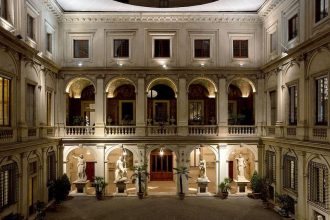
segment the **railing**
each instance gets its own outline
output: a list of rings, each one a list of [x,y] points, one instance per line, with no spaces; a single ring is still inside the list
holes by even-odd
[[[268,126],[267,128],[266,126],[266,131],[267,135],[274,136],[275,134],[275,126]]]
[[[286,128],[286,133],[288,137],[296,137],[297,133],[297,128],[293,126],[289,127]]]
[[[312,128],[312,137],[314,140],[325,141],[327,140],[327,127],[325,127],[319,126],[321,127],[316,127]]]
[[[218,127],[214,125],[189,125],[188,129],[189,133],[189,135],[198,135],[196,136],[203,135],[217,135],[218,133]]]
[[[148,126],[147,129],[147,134],[150,136],[170,136],[177,135],[177,127],[173,125],[164,125],[162,126]]]
[[[0,127],[0,140],[3,141],[7,141],[12,139],[13,137],[13,133],[14,133],[12,128],[2,127]]]
[[[257,127],[255,126],[238,125],[230,125],[232,126],[228,126],[228,134],[231,135],[255,135],[256,133]]]
[[[37,128],[33,127],[34,128],[28,128],[28,137],[35,137],[37,134]]]
[[[66,126],[65,129],[65,135],[68,136],[91,136],[95,134],[95,127],[93,126]]]
[[[135,135],[136,131],[136,126],[106,126],[105,129],[105,135],[108,136],[112,135],[119,136],[128,136]]]

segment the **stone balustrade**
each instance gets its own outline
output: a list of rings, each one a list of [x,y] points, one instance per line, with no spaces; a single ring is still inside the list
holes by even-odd
[[[148,126],[147,129],[147,135],[150,136],[176,136],[177,134],[177,126],[171,125],[163,125],[161,126]]]
[[[218,127],[215,125],[191,125],[188,127],[189,135],[193,136],[208,135],[218,135]]]
[[[257,127],[255,126],[236,125],[232,125],[228,126],[228,134],[231,135],[256,135]]]
[[[93,136],[95,133],[95,126],[66,126],[65,129],[65,136]]]
[[[105,135],[108,136],[113,136],[111,135],[118,136],[131,136],[136,134],[136,126],[106,126],[105,129]]]

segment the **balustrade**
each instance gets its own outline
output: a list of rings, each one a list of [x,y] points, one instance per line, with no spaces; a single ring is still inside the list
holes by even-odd
[[[135,135],[136,131],[136,126],[106,126],[105,129],[105,135],[109,136],[111,135],[124,136],[128,136]]]
[[[254,135],[256,134],[256,130],[257,130],[256,126],[249,126],[239,125],[235,125],[233,126],[228,126],[228,134],[231,135]]]
[[[68,136],[91,136],[95,134],[95,127],[93,126],[66,126],[65,129],[65,135]]]
[[[188,127],[189,133],[189,135],[194,135],[198,136],[201,135],[217,135],[218,133],[218,131],[217,126],[211,125],[212,126],[206,125],[191,125]]]

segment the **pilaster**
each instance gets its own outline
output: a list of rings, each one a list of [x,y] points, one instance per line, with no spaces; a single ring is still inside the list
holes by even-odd
[[[282,177],[281,175],[283,170],[282,161],[282,148],[280,147],[276,147],[276,157],[275,155],[276,161],[276,182],[275,191],[279,194],[281,194],[282,188]]]
[[[95,135],[98,136],[104,136],[105,123],[104,120],[104,79],[102,76],[98,76],[96,80],[96,87],[95,106],[96,106],[95,111]]]
[[[218,108],[218,125],[219,129],[218,130],[219,136],[227,136],[228,132],[228,98],[227,85],[227,81],[225,77],[223,76],[219,78],[219,85],[218,101],[217,100]]]
[[[177,117],[178,135],[181,136],[187,136],[188,132],[188,99],[186,78],[179,78],[179,91],[177,99]]]
[[[144,136],[145,134],[146,119],[145,121],[146,115],[145,111],[146,105],[146,99],[145,84],[145,80],[142,76],[138,78],[138,79],[136,95],[136,127],[137,125],[136,131],[136,135],[139,136]]]
[[[298,178],[297,177],[298,185],[297,183],[298,189],[297,209],[296,218],[298,220],[306,220],[307,218],[306,206],[307,196],[307,175],[305,171],[305,167],[307,164],[306,156],[305,152],[297,152],[298,158],[297,162]]]

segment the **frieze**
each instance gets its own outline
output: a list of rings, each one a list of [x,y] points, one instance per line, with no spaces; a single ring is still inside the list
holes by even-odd
[[[114,13],[110,14],[104,14],[100,15],[94,14],[64,14],[60,21],[60,22],[65,23],[99,23],[97,22],[106,23],[142,23],[140,22],[149,23],[165,23],[178,22],[185,23],[194,22],[205,23],[203,22],[212,23],[261,23],[262,21],[257,14],[231,14],[209,15],[195,14],[191,13],[187,14],[179,14],[171,15],[153,14],[151,15],[146,13],[144,14],[133,14]]]

